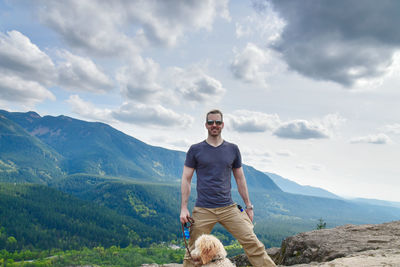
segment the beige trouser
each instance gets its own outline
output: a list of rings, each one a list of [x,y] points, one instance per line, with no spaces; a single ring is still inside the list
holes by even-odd
[[[189,247],[190,251],[194,251],[195,241],[201,234],[209,234],[217,222],[221,224],[226,229],[239,241],[252,265],[258,267],[263,267],[276,266],[269,256],[267,254],[264,246],[257,238],[253,230],[254,227],[246,212],[242,212],[238,209],[236,204],[219,208],[205,208],[195,207],[193,210],[192,216],[195,222],[191,228],[190,231]],[[194,266],[187,252],[184,259],[184,267]]]

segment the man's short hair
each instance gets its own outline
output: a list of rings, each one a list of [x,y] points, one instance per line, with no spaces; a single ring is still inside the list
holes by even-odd
[[[206,116],[206,122],[208,119],[208,115],[211,114],[220,114],[221,118],[221,121],[223,121],[223,115],[221,111],[217,109],[216,109],[209,111]]]

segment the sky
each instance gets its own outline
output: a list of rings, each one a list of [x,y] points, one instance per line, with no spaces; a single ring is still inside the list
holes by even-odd
[[[125,133],[152,145],[183,151],[206,138],[205,114],[216,107],[224,112],[223,138],[238,145],[242,154],[243,162],[261,171],[275,173],[303,185],[320,187],[341,196],[400,201],[400,146],[400,26],[400,1],[394,0],[299,0],[295,1],[281,0],[184,0],[134,0],[130,1],[76,0],[54,1],[0,0],[0,109],[20,112],[35,111],[42,115],[65,115],[84,120],[104,122]]]

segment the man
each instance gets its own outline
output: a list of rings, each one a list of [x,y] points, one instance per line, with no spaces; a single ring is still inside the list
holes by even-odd
[[[249,197],[246,180],[243,172],[240,151],[236,145],[223,140],[221,133],[224,127],[223,116],[222,112],[218,110],[213,110],[207,113],[205,126],[208,131],[208,136],[206,140],[197,144],[191,146],[187,154],[182,176],[181,191],[182,196],[181,205],[180,222],[184,223],[188,222],[190,215],[187,205],[191,189],[191,182],[195,169],[197,176],[197,200],[192,215],[195,222],[191,228],[190,232],[189,247],[191,252],[194,248],[195,241],[202,233],[209,234],[214,226],[217,222],[227,229],[241,244],[253,266],[276,266],[267,254],[264,246],[258,239],[254,233],[252,223],[254,215],[254,210]],[[246,206],[245,212],[241,211],[233,201],[231,197],[231,175],[232,171],[236,181],[239,192]],[[185,254],[184,266],[194,266],[190,259],[188,253]]]

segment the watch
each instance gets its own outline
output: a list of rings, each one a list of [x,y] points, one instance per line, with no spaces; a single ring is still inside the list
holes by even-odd
[[[254,205],[250,204],[250,205],[245,207],[245,209],[254,209]]]

